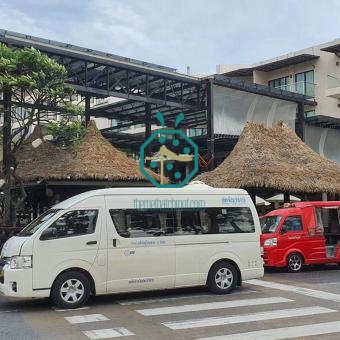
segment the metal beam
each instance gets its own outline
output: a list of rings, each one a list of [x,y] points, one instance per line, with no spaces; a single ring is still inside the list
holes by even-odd
[[[297,128],[297,134],[300,138],[303,142],[304,141],[305,135],[305,124],[306,120],[304,108],[304,104],[302,103],[298,103],[297,116],[298,125]]]
[[[207,143],[208,159],[210,162],[208,166],[209,171],[214,169],[214,111],[213,90],[213,83],[212,81],[208,83],[207,94]]]
[[[145,140],[147,140],[151,135],[151,105],[150,103],[146,103],[145,106]],[[147,146],[146,151],[146,156],[151,156],[151,143]]]
[[[85,95],[85,126],[89,126],[88,125],[90,121],[90,106],[91,96],[89,95]]]

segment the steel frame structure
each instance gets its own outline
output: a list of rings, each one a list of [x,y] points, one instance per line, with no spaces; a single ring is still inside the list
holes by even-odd
[[[217,85],[294,102],[298,103],[298,133],[303,140],[304,114],[304,105],[316,105],[315,101],[302,95],[271,88],[261,85],[248,83],[220,75],[201,78],[176,73],[175,69],[76,46],[8,31],[0,30],[0,42],[4,43],[13,48],[34,47],[64,66],[68,73],[67,85],[73,88],[85,98],[85,115],[87,123],[91,116],[118,119],[118,126],[102,130],[103,135],[112,141],[121,141],[125,145],[133,145],[141,139],[128,135],[129,141],[118,131],[137,124],[145,124],[145,138],[151,135],[151,124],[157,123],[155,116],[158,111],[162,112],[165,118],[166,125],[172,126],[177,116],[182,111],[186,118],[181,124],[181,128],[192,128],[203,125],[207,127],[206,146],[208,155],[213,158],[215,137],[213,123],[213,85]],[[122,101],[106,105],[90,108],[90,97],[120,97]],[[63,111],[61,106],[50,103],[41,108],[59,112]],[[13,104],[19,106],[29,106],[25,99],[18,96]]]

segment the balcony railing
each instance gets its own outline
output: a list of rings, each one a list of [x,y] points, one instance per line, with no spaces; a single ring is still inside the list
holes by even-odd
[[[330,89],[338,87],[340,87],[340,74],[330,74],[328,75],[327,76],[327,88]]]
[[[315,97],[315,90],[316,84],[302,81],[300,82],[290,83],[290,84],[278,86],[276,87],[275,88],[287,91],[302,94],[311,97]]]

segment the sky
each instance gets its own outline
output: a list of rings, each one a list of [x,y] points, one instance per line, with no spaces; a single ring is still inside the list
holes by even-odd
[[[175,68],[180,72],[185,72],[189,65],[191,73],[201,75],[214,73],[217,64],[250,64],[329,41],[340,38],[340,0],[154,0],[0,0],[0,28],[26,34],[86,47]]]

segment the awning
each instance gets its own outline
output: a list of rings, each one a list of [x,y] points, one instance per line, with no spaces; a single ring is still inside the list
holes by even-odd
[[[258,206],[267,206],[271,205],[271,203],[258,196],[255,196],[256,204]]]
[[[277,195],[276,195],[266,199],[266,201],[271,202],[284,202],[284,194],[279,194]],[[291,195],[289,197],[290,202],[300,202],[301,200],[301,199],[295,196]]]
[[[340,53],[340,40],[337,40],[330,45],[320,49],[323,51],[327,52],[336,53],[334,54]]]
[[[248,76],[252,75],[254,70],[257,70],[267,72],[271,71],[292,65],[301,63],[319,58],[319,55],[303,53],[301,54],[289,57],[279,57],[275,60],[272,59],[267,62],[261,63],[252,67],[248,68],[242,68],[229,72],[223,74],[231,77],[242,76]]]

